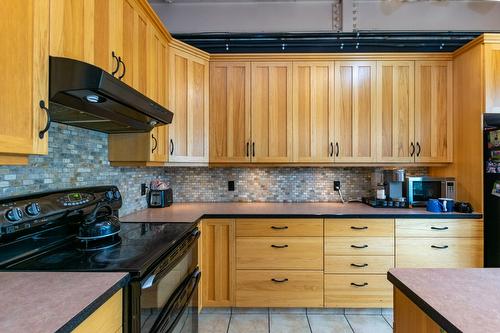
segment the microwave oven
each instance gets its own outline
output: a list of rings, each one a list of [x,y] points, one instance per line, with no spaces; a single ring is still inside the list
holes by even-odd
[[[456,183],[455,178],[433,177],[426,177],[406,177],[405,182],[405,194],[408,200],[409,205],[416,206],[426,206],[428,199],[449,198],[455,200],[456,194]]]

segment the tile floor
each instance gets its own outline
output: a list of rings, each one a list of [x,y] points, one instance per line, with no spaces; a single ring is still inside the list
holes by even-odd
[[[311,309],[295,308],[291,309],[269,308],[236,308],[232,309],[228,308],[212,309],[204,309],[200,315],[199,326],[199,333],[391,333],[393,321],[392,309]]]

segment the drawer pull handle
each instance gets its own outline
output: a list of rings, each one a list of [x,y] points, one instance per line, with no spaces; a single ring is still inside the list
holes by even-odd
[[[364,244],[366,245],[360,245],[362,246],[358,245],[351,245],[352,249],[353,248],[359,249],[368,248],[368,245]]]
[[[286,248],[289,246],[286,244],[282,245],[278,245],[272,244],[271,247],[276,248]]]
[[[367,267],[368,265],[367,263],[361,264],[359,264],[351,263],[351,266],[360,268]]]
[[[359,227],[355,226],[351,226],[350,228],[354,230],[364,230],[368,229],[368,226]]]
[[[288,229],[288,226],[271,226],[272,229],[277,230],[283,230]]]
[[[362,284],[359,284],[351,282],[351,286],[359,287],[363,287],[368,286],[368,283],[366,282]]]
[[[439,249],[447,249],[448,247],[448,245],[439,246],[435,245],[431,245],[432,248]]]
[[[281,283],[288,282],[288,279],[287,278],[279,279],[272,278],[271,281],[274,282]]]
[[[434,230],[439,230],[444,231],[442,230],[447,230],[450,228],[446,227],[437,227],[431,226],[431,229]]]

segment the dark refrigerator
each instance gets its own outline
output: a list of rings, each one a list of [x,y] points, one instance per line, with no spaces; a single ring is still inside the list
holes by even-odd
[[[485,164],[484,177],[484,243],[484,263],[485,267],[500,267],[500,114],[484,114],[484,160]]]

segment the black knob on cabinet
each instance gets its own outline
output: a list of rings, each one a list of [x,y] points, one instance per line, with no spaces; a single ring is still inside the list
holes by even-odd
[[[11,222],[17,222],[21,220],[23,216],[23,213],[21,209],[16,207],[13,208],[7,211],[6,216],[7,220]]]
[[[113,200],[114,196],[113,192],[111,191],[107,191],[105,194],[106,199],[109,200]]]
[[[119,200],[121,197],[121,195],[119,191],[116,191],[113,193],[114,199]]]
[[[39,215],[41,211],[40,207],[38,203],[32,203],[27,206],[26,206],[25,210],[28,216],[35,216]]]

